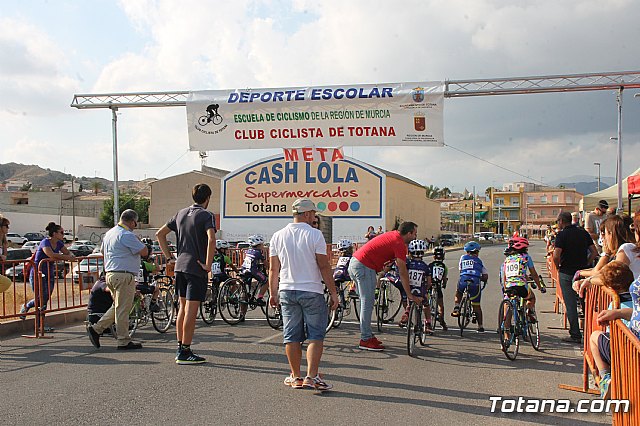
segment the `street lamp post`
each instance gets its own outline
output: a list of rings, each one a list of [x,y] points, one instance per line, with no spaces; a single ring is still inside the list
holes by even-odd
[[[593,164],[597,166],[598,170],[597,183],[597,191],[600,191],[601,185],[601,177],[600,170],[601,164],[598,162],[594,162]]]

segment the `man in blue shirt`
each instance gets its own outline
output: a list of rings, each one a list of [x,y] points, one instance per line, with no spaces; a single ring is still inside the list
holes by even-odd
[[[113,324],[115,319],[117,338],[118,350],[130,350],[143,348],[140,343],[132,341],[129,335],[129,314],[131,310],[135,293],[135,277],[138,273],[140,262],[140,256],[147,257],[148,249],[132,231],[138,226],[138,215],[133,209],[127,209],[121,214],[119,223],[105,234],[101,248],[104,258],[104,266],[106,273],[106,281],[114,299],[114,303],[96,324],[87,326],[87,332],[92,343],[96,348],[100,347],[99,337],[102,332]]]

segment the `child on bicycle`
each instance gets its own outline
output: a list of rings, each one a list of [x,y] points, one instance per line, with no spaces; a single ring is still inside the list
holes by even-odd
[[[138,291],[142,294],[152,294],[152,299],[149,308],[151,312],[160,312],[160,306],[156,303],[160,292],[159,286],[151,285],[151,274],[157,271],[157,267],[153,261],[151,256],[152,250],[152,245],[147,244],[148,253],[146,258],[141,258],[141,263],[139,272],[135,279],[136,283],[136,291]]]
[[[529,275],[542,293],[546,293],[546,288],[541,278],[538,274],[534,266],[532,258],[527,254],[529,243],[527,239],[522,237],[514,237],[508,241],[508,247],[503,251],[506,257],[501,267],[499,279],[505,294],[509,290],[515,291],[518,295],[524,299],[529,310],[529,321],[533,323],[537,321],[535,313],[535,306],[536,298],[527,282]]]
[[[250,244],[251,248],[245,250],[245,257],[241,269],[241,275],[249,275],[258,282],[260,288],[256,297],[256,304],[259,306],[266,306],[266,302],[264,300],[264,294],[266,293],[268,286],[268,279],[265,267],[265,258],[262,251],[264,247],[264,238],[260,235],[253,235],[248,238],[247,242]]]
[[[424,317],[424,329],[426,333],[433,334],[433,330],[431,326],[431,314],[429,305],[427,302],[427,292],[429,288],[427,284],[427,279],[429,271],[429,266],[422,260],[427,247],[426,242],[420,239],[416,239],[411,241],[408,246],[409,255],[407,259],[407,268],[410,282],[409,286],[412,294],[422,298]],[[408,318],[409,304],[405,309],[405,314]]]
[[[479,256],[479,252],[481,248],[480,244],[475,241],[470,241],[464,245],[465,254],[461,256],[459,263],[460,276],[454,301],[454,308],[451,316],[456,317],[460,316],[460,300],[466,287],[471,299],[472,308],[476,316],[478,327],[478,332],[481,333],[485,332],[483,325],[483,318],[481,306],[481,291],[484,287],[488,279],[488,272]],[[481,288],[481,281],[483,284]]]
[[[402,305],[405,309],[401,318],[397,325],[400,327],[405,327],[408,321],[408,307],[407,296],[402,284],[397,266],[395,261],[390,261],[384,268],[382,272],[382,277],[386,279],[400,291],[401,297],[401,301]],[[410,259],[408,255],[407,260]]]
[[[333,277],[335,282],[344,282],[351,281],[348,271],[348,267],[353,253],[353,245],[351,241],[347,239],[340,239],[336,245],[338,251],[339,257],[336,266],[334,270]]]
[[[235,265],[232,262],[230,258],[227,254],[227,250],[231,247],[226,240],[218,239],[216,241],[216,253],[214,256],[211,269],[212,279],[212,283],[215,285],[219,285],[227,280],[229,277],[227,273],[227,267],[229,267],[238,274],[239,272]]]
[[[437,302],[441,327],[445,331],[449,330],[444,318],[444,305],[442,288],[445,290],[448,279],[448,269],[444,262],[445,252],[443,247],[438,246],[434,250],[434,260],[429,265],[429,273],[427,277],[427,285],[429,288],[434,285],[436,286],[437,294],[438,298]]]

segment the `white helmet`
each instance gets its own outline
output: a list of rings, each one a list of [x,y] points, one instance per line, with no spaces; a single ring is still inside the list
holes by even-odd
[[[260,235],[252,235],[248,237],[248,243],[253,247],[257,246],[260,244],[264,243],[264,238]]]
[[[223,240],[219,239],[221,240],[216,240],[216,248],[217,250],[222,249],[227,249],[230,247],[229,243],[225,240]]]
[[[336,248],[339,250],[345,250],[352,247],[352,243],[350,240],[346,239],[340,239],[337,243]]]
[[[425,252],[427,248],[425,241],[420,239],[415,239],[410,242],[408,246],[408,251],[411,253],[421,252]]]

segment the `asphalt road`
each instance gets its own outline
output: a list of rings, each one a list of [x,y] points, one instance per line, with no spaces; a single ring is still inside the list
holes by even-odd
[[[81,325],[58,330],[51,339],[34,340],[13,337],[0,342],[1,424],[82,424],[278,424],[314,423],[333,424],[441,424],[453,425],[540,424],[611,424],[611,417],[604,414],[550,413],[490,413],[492,395],[508,398],[570,399],[574,405],[578,399],[594,397],[558,389],[559,382],[580,386],[582,366],[581,349],[559,340],[568,332],[554,328],[562,326],[562,317],[553,313],[554,288],[545,295],[537,293],[542,336],[541,351],[537,353],[525,342],[516,361],[508,361],[501,351],[495,328],[500,292],[495,278],[502,259],[502,246],[484,247],[480,255],[490,272],[489,284],[482,296],[486,333],[465,332],[462,338],[449,318],[450,331],[438,330],[415,359],[407,356],[405,330],[391,324],[378,336],[389,349],[380,353],[360,351],[357,347],[359,333],[356,321],[348,321],[328,334],[321,369],[327,381],[335,385],[334,390],[322,393],[288,388],[281,383],[289,371],[279,334],[258,317],[238,326],[228,326],[218,319],[209,327],[199,321],[193,348],[210,362],[197,366],[182,366],[174,364],[175,334],[160,335],[148,324],[135,336],[145,344],[141,351],[115,351],[115,339],[103,337],[101,350],[94,349]],[[445,291],[446,310],[451,310],[460,251],[447,254],[451,283]],[[531,250],[539,272],[546,276],[541,242],[537,242]]]

